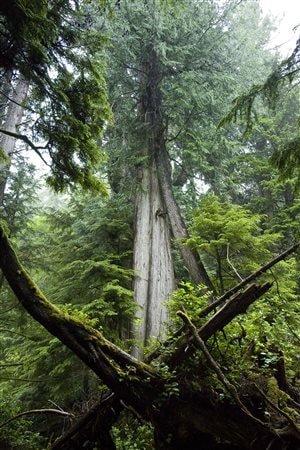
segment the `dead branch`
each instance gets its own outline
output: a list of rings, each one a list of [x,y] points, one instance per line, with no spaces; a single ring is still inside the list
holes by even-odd
[[[0,128],[0,133],[2,133],[14,138],[17,139],[21,140],[36,152],[41,159],[45,165],[50,166],[44,158],[40,150],[44,150],[47,148],[47,144],[46,146],[36,146],[28,137],[28,136],[17,133],[7,130]]]
[[[238,315],[245,313],[250,305],[268,291],[271,287],[272,283],[267,282],[262,285],[257,285],[253,284],[248,287],[244,292],[239,293],[231,299],[204,324],[199,331],[199,333],[203,340],[206,340],[218,331],[221,330],[229,323]]]
[[[178,311],[178,315],[185,323],[192,334],[193,335],[195,344],[200,348],[207,360],[210,367],[216,374],[220,382],[222,383],[226,390],[245,414],[251,418],[251,420],[257,421],[260,425],[265,426],[265,424],[258,419],[254,417],[251,413],[242,402],[239,397],[235,386],[231,383],[229,381],[223,373],[219,365],[214,359],[210,353],[204,342],[201,338],[195,326],[190,319],[184,310],[182,311]]]
[[[60,415],[65,417],[74,418],[74,415],[71,413],[66,412],[66,411],[48,408],[49,409],[37,409],[25,411],[18,414],[9,419],[0,425],[0,429],[4,427],[13,421],[21,417],[29,415],[38,414],[53,414]]]
[[[291,254],[296,251],[300,244],[300,242],[298,242],[261,267],[256,271],[251,274],[242,281],[226,292],[219,298],[215,301],[211,303],[200,312],[199,317],[206,317],[210,312],[214,310],[228,299],[235,294],[252,281],[259,277],[262,274],[282,260]],[[175,339],[180,339],[185,330],[185,326],[182,326],[181,328],[174,332],[173,336],[169,339],[163,344],[163,349],[168,347],[173,344]],[[152,352],[148,359],[150,361],[154,359],[158,358],[163,350],[161,349],[157,349],[153,352]],[[245,293],[247,296],[247,291]]]
[[[94,438],[96,441],[105,441],[105,448],[115,450],[115,447],[110,437],[110,430],[113,424],[118,418],[122,407],[118,398],[113,394],[111,394],[103,400],[101,400],[90,409],[69,429],[61,437],[56,440],[51,449],[52,450],[62,450],[66,448],[71,449],[72,445],[75,441],[79,449],[80,442],[84,443],[87,439],[91,442]]]
[[[219,298],[217,300],[210,304],[200,312],[200,317],[205,317],[212,311],[219,306],[226,300],[239,291],[248,284],[253,281],[259,276],[264,273],[269,269],[288,256],[296,251],[300,244],[300,241],[289,248],[267,263],[251,274],[242,281],[232,288],[226,292]]]
[[[256,300],[269,290],[272,284],[267,282],[261,286],[255,285],[254,284],[247,288],[246,291],[239,293],[225,304],[220,310],[216,312],[214,316],[209,319],[198,331],[200,338],[205,342],[218,331],[220,331],[238,315],[246,312],[247,308]],[[168,356],[164,357],[164,361],[172,366],[177,364],[187,356],[187,352],[189,351],[189,355],[193,350],[193,346],[194,336],[190,334],[185,334],[184,336],[180,336],[175,342],[173,341],[174,352]]]

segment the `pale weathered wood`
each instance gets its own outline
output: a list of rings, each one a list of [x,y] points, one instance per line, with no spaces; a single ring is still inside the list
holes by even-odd
[[[0,167],[0,201],[2,198],[4,193],[7,175],[6,173],[10,166],[10,160],[14,151],[16,139],[13,135],[6,134],[6,132],[15,134],[21,122],[24,109],[22,105],[26,98],[29,85],[29,82],[20,77],[15,86],[11,88],[10,98],[5,114],[5,119],[1,126],[1,128],[4,132],[0,133],[0,146],[9,160],[6,162],[1,162]]]
[[[188,270],[190,276],[194,283],[203,285],[214,294],[214,288],[210,279],[197,251],[188,247],[185,242],[189,236],[187,229],[174,196],[172,185],[170,163],[164,142],[161,142],[159,147],[156,152],[156,158],[161,189],[169,220],[172,233],[181,252],[185,264]]]
[[[137,341],[133,351],[134,356],[141,358],[143,353],[142,347],[148,344],[152,338],[162,337],[168,320],[168,316],[166,303],[175,286],[175,281],[168,224],[166,216],[162,212],[164,207],[161,197],[157,176],[155,160],[150,165],[142,169],[142,178],[136,200],[136,226],[134,246],[134,290],[135,300],[138,306],[134,335]]]

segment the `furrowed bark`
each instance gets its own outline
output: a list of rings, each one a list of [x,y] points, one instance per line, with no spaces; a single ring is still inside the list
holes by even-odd
[[[134,290],[135,300],[138,306],[136,316],[139,320],[135,327],[135,338],[139,341],[133,352],[134,356],[141,359],[143,355],[143,347],[149,344],[150,340],[158,337],[162,338],[168,318],[166,303],[175,287],[175,283],[168,222],[166,217],[160,214],[164,207],[158,183],[155,161],[151,162],[149,157],[149,165],[141,170],[142,178],[136,201],[136,211],[134,253],[134,269],[135,273],[134,284]]]
[[[55,306],[50,303],[24,270],[8,240],[2,226],[0,226],[0,266],[10,286],[21,304],[33,318],[41,324],[53,335],[69,348],[91,369],[102,379],[104,383],[129,405],[144,415],[146,410],[151,404],[153,399],[164,386],[156,370],[140,362],[104,338],[100,332],[68,315],[64,314]]]
[[[156,158],[161,189],[169,220],[172,233],[180,249],[184,261],[191,277],[194,283],[205,285],[209,291],[214,292],[214,288],[198,253],[194,250],[186,246],[183,241],[189,237],[188,232],[174,196],[172,186],[170,161],[163,141],[157,144]]]
[[[165,144],[165,126],[163,118],[161,84],[162,78],[161,65],[155,49],[150,45],[143,55],[139,77],[140,97],[137,110],[140,126],[139,135],[141,148],[140,153],[143,158],[143,166],[137,170],[139,188],[136,195],[135,209],[136,213],[133,267],[135,272],[134,287],[135,300],[138,305],[137,319],[134,331],[134,336],[138,343],[133,350],[133,354],[138,358],[143,358],[143,346],[147,345],[152,338],[162,337],[162,333],[168,320],[166,302],[175,288],[175,280],[171,250],[170,229],[179,246],[185,263],[192,279],[195,283],[206,285],[207,289],[213,291],[213,286],[197,253],[183,244],[183,240],[189,236],[172,190],[172,184],[170,163]]]
[[[134,284],[134,294],[138,309],[136,316],[138,320],[135,325],[134,334],[137,344],[133,350],[133,354],[140,359],[143,357],[143,347],[149,344],[150,340],[154,338],[162,337],[168,318],[166,303],[175,287],[175,279],[171,249],[169,226],[165,211],[165,204],[159,184],[157,165],[155,158],[155,144],[162,132],[163,128],[160,115],[161,99],[159,85],[161,78],[160,69],[154,49],[150,48],[145,52],[139,77],[140,87],[140,100],[138,106],[138,120],[141,125],[139,131],[140,153],[143,158],[143,165],[137,169],[138,186],[135,202],[135,233],[133,267],[135,273]]]

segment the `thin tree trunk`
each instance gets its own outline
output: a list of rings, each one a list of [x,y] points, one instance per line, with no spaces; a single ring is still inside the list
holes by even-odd
[[[28,82],[21,77],[20,77],[15,86],[11,90],[9,103],[7,107],[5,120],[1,128],[10,132],[16,133],[17,129],[21,122],[23,113],[23,109],[22,105],[26,98],[28,90]],[[10,166],[10,161],[14,151],[16,139],[13,137],[3,133],[0,136],[0,146],[9,161],[5,162],[0,162],[0,202],[2,202],[6,184],[7,176]]]

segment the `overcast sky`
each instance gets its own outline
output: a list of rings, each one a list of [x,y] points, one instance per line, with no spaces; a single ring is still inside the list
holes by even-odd
[[[300,0],[260,0],[260,5],[265,13],[270,13],[277,18],[278,30],[274,33],[270,47],[280,46],[280,50],[283,56],[288,56],[295,46],[296,41],[300,34],[300,25],[297,30],[293,30],[300,22]]]

